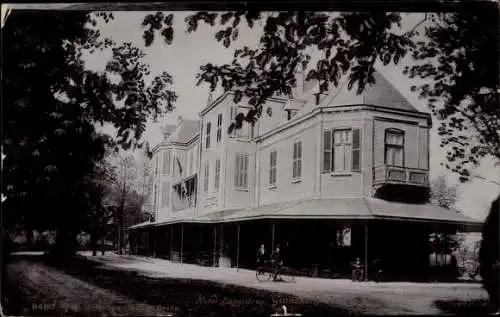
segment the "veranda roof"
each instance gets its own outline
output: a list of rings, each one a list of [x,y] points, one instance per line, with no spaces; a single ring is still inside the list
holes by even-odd
[[[152,226],[154,223],[150,221],[147,221],[137,224],[131,226],[126,229],[136,229]]]
[[[240,212],[234,213],[224,218],[222,222],[231,222],[269,218],[274,219],[340,219],[393,220],[409,222],[424,222],[440,224],[450,224],[477,230],[482,226],[483,222],[464,215],[458,211],[428,204],[414,204],[391,202],[373,198],[358,197],[356,198],[338,198],[316,199],[305,199],[293,202],[274,203],[244,210]]]
[[[389,220],[411,222],[445,224],[456,225],[467,230],[480,230],[483,222],[464,215],[458,211],[427,204],[414,204],[391,202],[380,199],[361,197],[353,198],[331,198],[319,199],[315,198],[286,202],[271,203],[254,208],[221,210],[196,217],[184,218],[173,218],[166,221],[153,223],[149,222],[130,227],[129,229],[142,228],[148,226],[159,226],[177,223],[214,223],[237,222],[264,219],[316,219]]]

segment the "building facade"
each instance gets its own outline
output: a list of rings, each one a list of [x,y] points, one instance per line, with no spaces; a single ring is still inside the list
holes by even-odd
[[[135,225],[130,231],[148,233],[147,250],[163,250],[168,258],[183,261],[191,256],[192,260],[204,254],[211,265],[251,266],[256,248],[263,243],[269,250],[281,243],[285,249],[288,263],[296,267],[322,267],[327,271],[346,271],[349,261],[359,257],[363,259],[367,271],[371,259],[382,258],[396,271],[404,265],[390,252],[381,252],[385,247],[394,250],[420,248],[421,254],[406,254],[418,262],[428,258],[424,240],[428,241],[428,233],[434,230],[449,231],[477,229],[478,223],[454,211],[428,205],[429,183],[429,133],[432,123],[430,115],[416,110],[380,73],[375,72],[376,83],[360,95],[348,90],[345,84],[324,94],[318,94],[314,86],[298,75],[297,88],[291,97],[271,97],[263,107],[262,116],[255,124],[244,122],[241,128],[228,132],[237,115],[245,115],[249,108],[245,99],[234,105],[232,92],[226,92],[201,111],[199,121],[179,120],[177,125],[164,127],[165,140],[154,148],[155,182],[152,200],[156,213],[154,222]],[[395,233],[404,236],[406,247],[398,247]]]

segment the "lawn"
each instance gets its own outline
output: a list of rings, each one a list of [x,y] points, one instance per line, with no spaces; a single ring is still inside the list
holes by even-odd
[[[78,257],[61,265],[52,263],[45,258],[33,256],[16,256],[8,267],[9,278],[5,286],[3,300],[4,312],[10,315],[68,315],[79,316],[90,315],[94,316],[125,315],[166,315],[173,313],[178,316],[268,316],[286,302],[288,311],[298,311],[304,313],[304,316],[332,316],[357,314],[331,305],[315,303],[292,296],[284,294],[212,282],[204,280],[155,278],[142,276],[133,271],[115,270],[107,269],[90,260]]]

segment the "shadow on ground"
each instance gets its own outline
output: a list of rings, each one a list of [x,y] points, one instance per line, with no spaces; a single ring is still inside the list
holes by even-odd
[[[450,314],[460,316],[483,316],[487,315],[492,312],[487,300],[470,300],[466,301],[454,300],[437,300],[433,302],[434,306],[439,309],[446,314]]]
[[[31,261],[41,261],[45,264],[85,282],[123,295],[134,300],[154,306],[160,306],[178,316],[269,316],[284,304],[290,312],[302,313],[302,316],[322,316],[359,315],[360,312],[350,311],[324,304],[314,303],[289,295],[224,284],[201,280],[183,279],[155,278],[138,275],[135,271],[105,269],[96,262],[80,257],[76,257],[63,263],[58,263],[46,257],[23,255],[21,259]],[[21,310],[23,304],[22,295],[16,285],[8,285],[10,296],[9,305],[5,305],[4,312],[11,314]],[[75,315],[85,315],[85,312],[79,312]],[[59,311],[51,315],[62,315]]]

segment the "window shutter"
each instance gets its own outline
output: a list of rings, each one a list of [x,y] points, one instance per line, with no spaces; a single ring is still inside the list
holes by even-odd
[[[332,134],[331,130],[327,130],[323,131],[323,173],[330,172],[331,172],[332,166]]]
[[[355,171],[360,171],[361,169],[361,161],[360,163],[361,157],[361,130],[359,129],[353,129],[352,140],[352,170]]]
[[[244,168],[243,175],[244,177],[243,182],[243,186],[245,189],[248,188],[248,155],[245,155],[244,158]]]
[[[239,161],[239,156],[238,152],[235,156],[236,160],[235,161],[235,187],[239,187],[239,176],[240,172]]]

